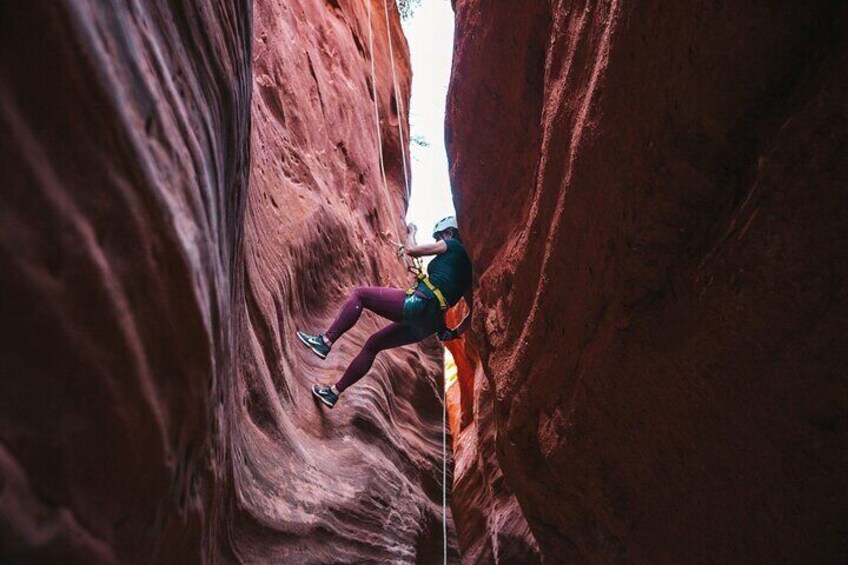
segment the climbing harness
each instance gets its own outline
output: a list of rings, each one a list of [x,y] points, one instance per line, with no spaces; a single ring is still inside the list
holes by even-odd
[[[425,272],[421,271],[416,274],[416,280],[419,282],[423,282],[436,298],[439,303],[441,311],[447,310],[448,306],[446,299],[440,289],[434,285]],[[414,285],[405,291],[407,295],[412,295],[418,286]]]
[[[371,82],[374,107],[382,185],[393,218],[396,218],[394,204],[388,189],[382,145],[382,140],[376,82],[372,20],[371,0],[365,0],[367,11],[369,35]],[[394,93],[394,97],[398,110],[398,126],[403,165],[404,181],[407,197],[410,193],[403,130],[403,108],[397,80],[388,12],[388,1],[383,0]],[[443,409],[442,427],[443,467],[442,519],[443,525],[443,557],[445,565],[447,564],[447,490],[446,409],[446,392],[443,385],[442,399]],[[441,291],[430,282],[423,270],[420,260],[415,261],[410,265],[407,256],[403,253],[403,261],[409,271],[416,273],[416,279],[423,281],[439,300],[440,307],[445,310],[447,306]],[[399,242],[401,238],[396,225],[393,221],[396,236]]]

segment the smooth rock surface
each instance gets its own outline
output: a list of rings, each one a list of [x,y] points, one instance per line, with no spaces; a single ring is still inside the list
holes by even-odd
[[[496,459],[536,538],[544,563],[843,562],[848,554],[846,378],[848,209],[847,24],[844,3],[823,1],[777,6],[759,2],[524,2],[522,10],[476,0],[456,0],[456,41],[446,131],[459,224],[478,275],[474,327],[485,376],[492,388]],[[461,541],[469,513],[488,504],[469,495],[462,509],[459,478],[454,505]],[[462,477],[462,448],[457,448],[457,478]]]
[[[375,80],[389,188],[382,189],[371,85],[366,3],[310,0],[97,2],[82,0],[33,1],[5,4],[0,21],[0,167],[5,175],[0,200],[0,313],[3,346],[0,373],[0,561],[84,563],[304,563],[440,562],[442,554],[441,350],[435,340],[379,356],[371,373],[330,412],[315,404],[307,387],[316,380],[333,382],[370,333],[385,323],[367,314],[322,364],[294,339],[294,329],[323,331],[350,288],[364,284],[406,285],[406,274],[393,245],[407,201],[401,152],[410,78],[408,55],[396,13],[389,15],[401,101],[394,100],[383,1],[373,0]],[[457,561],[455,536],[448,512],[451,561]]]

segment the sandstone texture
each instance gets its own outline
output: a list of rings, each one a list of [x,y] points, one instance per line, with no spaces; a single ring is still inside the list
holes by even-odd
[[[474,385],[473,407],[474,421],[457,433],[454,443],[455,464],[453,488],[451,502],[457,526],[457,534],[463,562],[468,564],[487,563],[512,564],[532,564],[541,562],[537,544],[514,494],[505,480],[497,460],[495,438],[497,431],[494,420],[494,397],[480,365],[476,373],[472,373]]]
[[[249,153],[250,73],[250,4],[246,2],[177,2],[111,3],[53,0],[5,3],[2,9],[0,64],[0,167],[4,176],[0,202],[0,315],[3,347],[0,369],[0,562],[15,563],[197,562],[212,505],[214,427],[227,421],[221,396],[231,383],[237,339],[235,281],[239,272]]]
[[[442,561],[442,355],[438,340],[379,354],[371,373],[348,391],[332,412],[318,407],[308,389],[314,381],[334,383],[370,334],[389,322],[367,313],[334,347],[326,362],[320,360],[293,338],[295,330],[325,331],[349,291],[359,285],[407,287],[410,278],[394,253],[407,199],[400,145],[408,146],[406,115],[411,77],[408,53],[396,11],[390,11],[390,28],[400,100],[395,100],[383,0],[372,1],[373,43],[381,137],[389,192],[382,185],[372,90],[367,4],[360,2],[256,2],[253,24],[254,86],[250,184],[245,225],[244,310],[248,318],[246,339],[241,340],[236,381],[231,389],[233,410],[228,439],[233,462],[232,488],[227,488],[230,510],[240,516],[230,525],[231,539],[219,538],[239,560],[260,563],[436,563]],[[451,558],[457,557],[451,523]]]
[[[525,2],[520,12],[505,3],[455,0],[456,40],[446,131],[459,224],[476,272],[474,339],[483,373],[475,387],[477,437],[493,437],[494,455],[478,446],[478,458],[495,466],[526,517],[544,563],[844,562],[848,555],[848,457],[846,428],[848,303],[846,299],[848,98],[848,25],[844,3],[823,1],[776,5],[758,2]],[[457,486],[453,504],[462,545],[470,515],[488,504],[475,486],[461,495],[466,427],[457,437]],[[479,407],[488,393],[491,412]]]
[[[442,562],[441,350],[435,340],[380,355],[371,373],[330,412],[314,403],[307,387],[316,380],[333,382],[367,336],[385,322],[366,315],[322,363],[293,339],[295,329],[323,331],[348,291],[359,284],[405,286],[407,276],[393,248],[408,198],[403,179],[410,69],[396,11],[374,2],[194,0],[101,3],[88,0],[37,0],[4,4],[0,21],[0,166],[4,177],[0,200],[0,328],[0,561],[7,563],[299,563]],[[379,145],[386,154],[387,189],[382,188]],[[377,90],[381,143],[375,126],[372,85]],[[458,558],[449,511],[450,560]],[[391,33],[397,72],[392,76],[387,32]],[[368,6],[373,12],[373,49],[368,32]]]
[[[445,343],[457,365],[457,383],[447,391],[447,397],[455,463],[451,503],[455,518],[458,541],[463,563],[539,564],[538,547],[515,497],[505,481],[497,460],[495,438],[497,431],[494,419],[494,398],[475,347],[467,335]],[[467,312],[463,301],[446,314],[447,325],[455,327]]]

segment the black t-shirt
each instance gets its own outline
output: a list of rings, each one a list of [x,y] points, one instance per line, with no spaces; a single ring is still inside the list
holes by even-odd
[[[448,303],[451,307],[460,300],[472,283],[472,267],[471,262],[461,241],[452,238],[444,239],[447,246],[446,252],[433,258],[427,268],[428,274],[431,281],[443,294]]]

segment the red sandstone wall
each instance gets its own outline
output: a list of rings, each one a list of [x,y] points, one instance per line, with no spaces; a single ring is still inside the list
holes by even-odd
[[[0,199],[0,315],[3,347],[0,367],[0,562],[15,563],[197,562],[211,507],[210,450],[214,442],[213,421],[234,366],[234,281],[238,275],[247,180],[250,95],[249,3],[144,2],[131,4],[52,0],[4,3],[0,20],[0,170],[4,171]]]
[[[366,313],[354,329],[337,342],[327,360],[322,362],[293,338],[296,329],[325,331],[348,292],[357,285],[406,287],[410,278],[396,256],[394,242],[407,204],[397,122],[403,119],[404,145],[408,144],[407,118],[395,109],[383,0],[372,0],[378,101],[391,204],[382,186],[371,86],[367,11],[365,3],[304,0],[281,3],[262,0],[254,2],[254,86],[250,185],[245,226],[245,273],[243,302],[247,325],[232,393],[229,437],[231,482],[226,491],[229,519],[219,540],[225,560],[292,563],[442,562],[441,351],[437,340],[380,354],[370,374],[348,391],[333,411],[319,408],[308,389],[314,381],[334,383],[370,334],[389,322]],[[411,78],[407,46],[395,11],[389,19],[402,107],[407,109]],[[451,557],[456,558],[455,535],[450,523]]]
[[[494,420],[494,406],[492,390],[483,372],[482,366],[478,366],[476,372],[471,374],[473,385],[473,422],[461,430],[454,442],[455,464],[454,481],[451,503],[456,522],[458,539],[462,555],[462,562],[470,564],[484,563],[521,564],[529,565],[540,562],[538,547],[512,489],[506,482],[497,460],[496,447],[497,426]]]
[[[459,222],[478,274],[474,330],[494,402],[492,423],[497,463],[526,517],[545,562],[841,562],[848,556],[845,527],[848,518],[844,338],[848,329],[845,258],[848,241],[846,89],[846,12],[838,2],[809,2],[778,7],[756,2],[525,2],[521,11],[503,4],[456,0],[457,36],[446,131]],[[490,504],[467,495],[464,508],[458,482],[454,506],[462,541],[468,512]],[[457,478],[462,477],[462,450],[457,448]]]
[[[295,328],[322,330],[350,287],[361,284],[402,284],[405,276],[387,236],[405,208],[397,112],[393,115],[383,2],[373,0],[377,83],[392,206],[379,186],[378,155],[370,95],[366,5],[360,2],[195,1],[114,3],[59,0],[10,3],[0,17],[0,168],[4,176],[0,200],[0,314],[3,348],[0,364],[0,561],[86,563],[127,562],[432,562],[441,556],[441,457],[440,350],[434,342],[380,356],[371,375],[331,412],[317,408],[306,389],[316,379],[332,381],[379,321],[368,317],[320,364],[292,339]],[[396,14],[390,15],[404,108],[409,90],[408,58]],[[451,556],[457,557],[451,523]]]
[[[457,367],[457,384],[448,391],[448,405],[455,463],[451,504],[457,527],[457,535],[463,563],[513,563],[527,565],[539,562],[538,547],[515,497],[510,488],[505,482],[496,457],[494,406],[491,388],[485,377],[479,356],[468,334],[461,338],[446,342],[446,346],[454,357]],[[463,301],[447,312],[446,321],[450,327],[455,327],[467,312]]]

